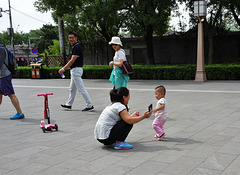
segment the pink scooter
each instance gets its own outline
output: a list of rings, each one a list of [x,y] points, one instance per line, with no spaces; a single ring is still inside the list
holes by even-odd
[[[46,93],[44,94],[39,94],[36,96],[44,96],[44,119],[47,119],[48,121],[48,125],[47,123],[46,125],[44,120],[41,121],[40,127],[44,133],[47,131],[52,131],[52,129],[55,129],[57,132],[58,128],[58,125],[56,124],[51,124],[50,121],[50,111],[48,105],[48,95],[53,95],[53,93]]]

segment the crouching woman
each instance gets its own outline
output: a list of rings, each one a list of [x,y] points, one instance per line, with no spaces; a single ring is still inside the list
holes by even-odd
[[[143,115],[139,116],[139,112],[134,112],[131,116],[128,112],[127,105],[129,101],[130,97],[129,90],[125,87],[119,87],[121,88],[111,90],[110,92],[110,96],[111,104],[106,107],[102,112],[96,124],[94,131],[95,138],[101,143],[105,145],[110,145],[114,144],[114,149],[129,149],[133,148],[133,146],[125,142],[126,139],[134,124],[139,122],[145,118],[149,118],[151,116],[152,112],[145,111]]]

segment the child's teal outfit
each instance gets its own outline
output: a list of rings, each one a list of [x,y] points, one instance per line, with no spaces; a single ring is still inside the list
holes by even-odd
[[[122,69],[120,67],[114,66],[114,68],[111,73],[109,81],[113,84],[115,85],[115,89],[116,89],[120,87],[127,87],[127,81],[131,78],[129,78],[128,74],[124,74],[122,73]],[[115,54],[112,61],[117,62],[121,59],[124,61],[126,61],[125,51],[122,49],[118,50],[120,51],[115,52]]]

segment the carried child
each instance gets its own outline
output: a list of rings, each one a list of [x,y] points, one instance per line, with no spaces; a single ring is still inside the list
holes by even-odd
[[[156,133],[155,137],[158,138],[159,142],[163,137],[164,139],[165,134],[164,129],[164,125],[166,121],[168,118],[168,105],[167,101],[165,97],[166,91],[165,87],[161,85],[162,86],[157,86],[155,89],[155,96],[158,101],[156,105],[156,109],[153,110],[153,113],[155,113],[155,118],[152,124],[153,127],[156,132]]]

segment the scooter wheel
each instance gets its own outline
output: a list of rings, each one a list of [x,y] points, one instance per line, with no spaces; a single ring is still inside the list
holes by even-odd
[[[41,128],[44,134],[46,131],[45,127],[41,127]]]
[[[59,125],[55,124],[55,130],[58,131],[58,126]]]

